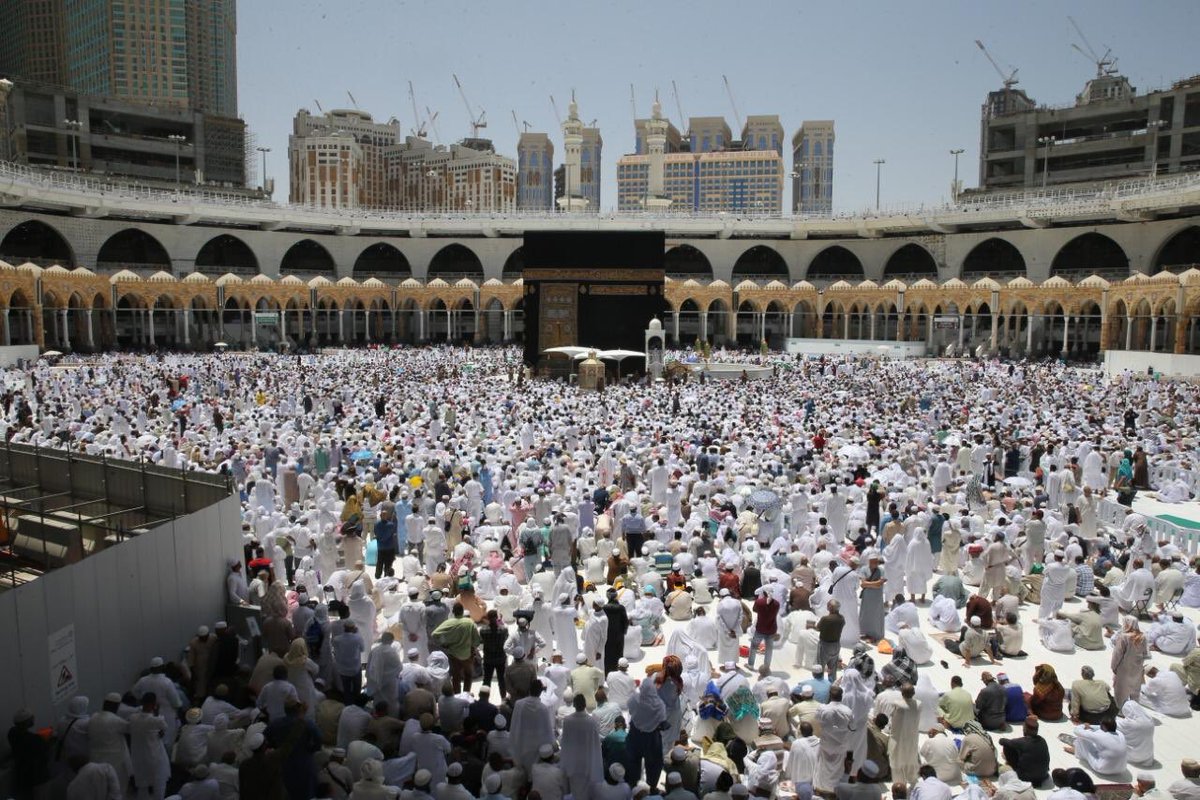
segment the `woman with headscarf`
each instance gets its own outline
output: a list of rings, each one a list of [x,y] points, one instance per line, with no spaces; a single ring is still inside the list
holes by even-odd
[[[962,539],[961,532],[957,525],[951,521],[946,521],[942,529],[942,538],[940,555],[937,569],[941,574],[954,575],[958,569]]]
[[[450,674],[450,663],[446,654],[441,651],[433,651],[429,656],[425,669],[429,677],[429,688],[437,698],[441,696],[442,688]]]
[[[316,690],[314,682],[319,674],[319,668],[316,662],[310,658],[306,639],[297,637],[292,641],[288,650],[283,659],[284,663],[288,670],[287,680],[295,687],[300,701],[306,705],[305,715],[310,719],[315,719],[316,701]]]
[[[1057,678],[1054,667],[1048,664],[1040,664],[1035,669],[1033,676],[1033,692],[1026,694],[1026,701],[1031,714],[1036,715],[1041,721],[1052,722],[1063,719],[1063,703],[1065,695],[1065,690]]]
[[[1128,762],[1141,766],[1150,766],[1155,762],[1153,737],[1156,723],[1154,718],[1135,700],[1130,699],[1121,706],[1121,715],[1116,718],[1117,730],[1124,735],[1128,751]]]
[[[901,531],[892,537],[884,549],[883,554],[883,570],[885,581],[883,592],[883,598],[892,598],[898,594],[902,595],[910,591],[907,587],[907,561],[908,543],[905,533]]]
[[[667,713],[667,728],[663,732],[664,754],[670,750],[678,740],[684,717],[684,705],[682,701],[684,688],[682,659],[675,655],[666,655],[662,662],[662,668],[655,676],[655,682]]]
[[[363,581],[359,580],[352,585],[347,603],[350,613],[350,618],[356,625],[366,647],[363,652],[364,663],[370,647],[374,644],[377,638],[376,623],[377,611],[374,601],[367,594]]]
[[[1110,664],[1113,674],[1113,693],[1115,702],[1122,707],[1127,700],[1138,698],[1144,679],[1144,661],[1149,657],[1148,646],[1137,619],[1132,616],[1124,616],[1122,630],[1112,637],[1112,651]]]
[[[1121,461],[1114,479],[1113,487],[1117,494],[1118,502],[1128,507],[1132,507],[1132,501],[1136,491],[1134,484],[1134,472],[1130,458],[1130,451],[1126,450],[1125,456]]]
[[[866,758],[867,740],[867,724],[874,702],[875,695],[872,686],[867,683],[857,669],[849,666],[839,680],[843,690],[843,703],[852,711],[850,749],[853,753],[852,774],[857,772]]]
[[[724,743],[714,738],[705,737],[700,741],[702,746],[700,769],[702,778],[701,783],[706,787],[711,782],[715,789],[716,777],[723,772],[728,773],[735,782],[739,773],[737,765],[729,755]]]
[[[925,601],[929,583],[933,576],[934,562],[930,543],[927,537],[927,527],[919,524],[914,527],[911,540],[907,545],[904,566],[907,589],[911,601],[915,602],[919,594],[921,602]]]
[[[299,565],[294,574],[294,579],[297,586],[303,586],[307,591],[310,597],[318,596],[321,585],[320,577],[314,567],[312,556],[305,556],[300,559]]]
[[[1001,772],[997,781],[993,784],[994,790],[991,800],[1036,800],[1036,794],[1031,783],[1021,780],[1014,770],[1009,769]]]
[[[290,615],[285,584],[279,580],[270,584],[266,589],[261,605],[262,614],[264,618],[275,617],[287,619]]]

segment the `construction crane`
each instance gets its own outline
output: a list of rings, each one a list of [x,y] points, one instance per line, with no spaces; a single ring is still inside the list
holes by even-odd
[[[1073,17],[1067,16],[1068,20],[1082,41],[1086,50],[1073,42],[1071,47],[1091,61],[1096,67],[1096,78],[1115,74],[1117,59],[1111,57],[1111,48],[1107,47],[1103,55],[1097,55],[1095,49],[1091,46],[1083,32]]]
[[[482,110],[476,116],[461,84],[455,73],[452,76],[465,107],[468,113],[472,130],[472,138],[478,138],[480,129],[487,127],[486,115],[486,111]]]
[[[633,119],[637,120],[637,112],[635,95],[634,84],[630,82],[630,92],[631,110]]]
[[[440,132],[436,124],[436,120],[440,112],[432,112],[428,106],[425,106],[428,123],[432,130],[434,135],[434,141],[439,144],[441,140]]]
[[[741,131],[743,125],[740,113],[738,109],[730,83],[724,74],[722,78],[734,113],[738,131]]]
[[[672,90],[679,117],[679,127],[682,132],[686,125],[686,118],[684,115],[675,80],[671,81]]]
[[[359,107],[358,104],[352,93],[347,89],[347,94],[354,108],[358,111]]]
[[[427,134],[427,124],[421,120],[418,108],[412,81],[408,81],[408,93],[412,108],[413,120],[415,127],[409,131],[417,138],[426,138]]]
[[[1019,82],[1017,78],[1018,68],[1012,68],[1011,72],[1006,75],[995,59],[980,40],[976,39],[975,43],[985,56],[1002,80],[1006,90],[1010,90],[1015,85]]]
[[[512,110],[512,118],[519,137],[524,132],[528,132],[531,126],[529,122],[522,120],[519,124],[515,110]]]
[[[549,98],[560,129],[562,127],[563,121],[555,100],[552,94]]]
[[[325,112],[319,101],[319,100],[314,99],[314,102],[316,106],[321,114],[324,114]]]

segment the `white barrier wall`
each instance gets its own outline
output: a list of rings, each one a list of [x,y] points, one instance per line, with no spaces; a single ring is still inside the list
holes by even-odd
[[[39,349],[37,345],[11,345],[9,346],[0,346],[0,367],[8,367],[15,366],[17,360],[22,359],[29,361],[37,360],[39,353]]]
[[[1145,374],[1148,367],[1153,367],[1156,372],[1161,372],[1164,376],[1181,377],[1193,377],[1200,376],[1200,356],[1192,355],[1141,351],[1106,350],[1104,364],[1105,374],[1110,377],[1118,375],[1127,370],[1137,373]]]
[[[234,494],[217,503],[58,570],[52,571],[25,585],[0,593],[0,643],[4,680],[0,682],[0,720],[8,721],[20,706],[33,710],[38,728],[53,724],[65,709],[67,698],[53,699],[63,669],[51,665],[51,638],[73,624],[76,689],[68,694],[89,696],[92,711],[99,711],[104,693],[127,690],[152,658],[176,659],[199,625],[213,625],[224,613],[224,580],[228,559],[243,557],[239,498]],[[7,756],[7,741],[2,742],[0,752]]]
[[[785,344],[785,352],[792,354],[872,355],[880,357],[905,359],[923,357],[926,353],[926,344],[922,342],[891,342],[876,340],[839,340],[808,338],[788,338]]]

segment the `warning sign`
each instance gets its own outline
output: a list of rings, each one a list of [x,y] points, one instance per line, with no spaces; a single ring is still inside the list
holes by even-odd
[[[74,696],[78,690],[74,625],[72,624],[64,627],[49,636],[49,663],[51,698],[54,704],[60,703]]]

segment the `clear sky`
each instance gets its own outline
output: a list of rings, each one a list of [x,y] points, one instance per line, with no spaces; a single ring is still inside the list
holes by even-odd
[[[1066,17],[1073,15],[1095,50],[1110,48],[1139,92],[1200,72],[1195,42],[1200,30],[1200,0],[929,1],[791,1],[557,0],[240,0],[238,38],[240,113],[270,152],[267,172],[277,180],[276,199],[287,197],[287,139],[296,110],[350,107],[347,91],[379,121],[397,116],[406,130],[414,126],[406,81],[415,85],[419,107],[435,109],[443,143],[470,135],[469,118],[450,76],[457,73],[473,106],[487,110],[488,134],[500,153],[515,157],[516,132],[511,111],[537,131],[550,132],[561,162],[562,140],[548,96],[554,95],[563,114],[574,87],[584,122],[596,119],[604,141],[602,206],[616,207],[615,161],[634,147],[630,84],[635,88],[638,116],[646,116],[657,87],[667,116],[680,125],[670,81],[678,85],[683,112],[689,116],[723,115],[736,127],[721,75],[728,75],[740,114],[779,114],[789,140],[804,118],[836,120],[834,204],[843,211],[874,205],[876,158],[883,158],[882,204],[936,202],[946,199],[954,168],[950,148],[964,148],[959,173],[969,188],[977,183],[980,105],[1002,82],[973,41],[981,38],[999,62],[1019,68],[1019,85],[1041,104],[1069,104],[1096,69],[1070,45],[1080,40]],[[791,208],[789,180],[783,206]]]

